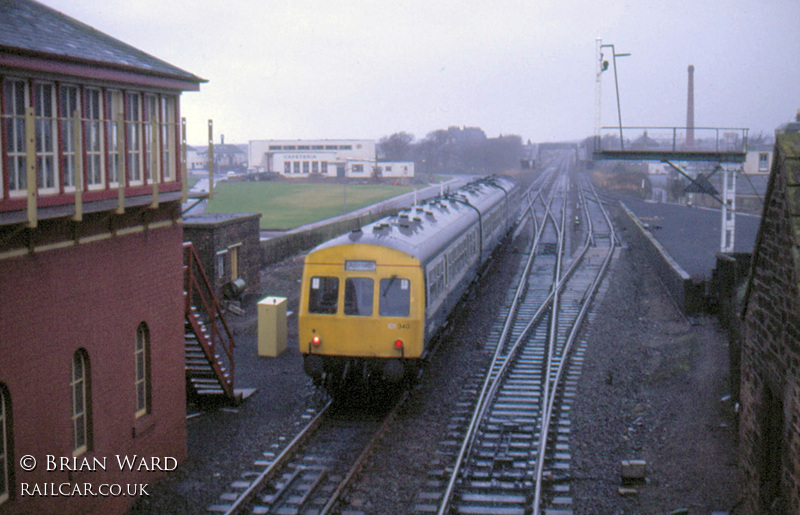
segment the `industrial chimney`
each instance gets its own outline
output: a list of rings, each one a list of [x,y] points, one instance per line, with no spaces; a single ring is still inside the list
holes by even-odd
[[[692,147],[694,143],[694,88],[693,84],[694,66],[689,64],[688,71],[688,90],[686,132],[686,143],[688,147]]]

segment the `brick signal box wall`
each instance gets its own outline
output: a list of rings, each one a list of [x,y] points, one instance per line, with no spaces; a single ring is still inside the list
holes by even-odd
[[[121,471],[114,456],[171,457],[179,463],[186,457],[186,451],[181,228],[177,223],[172,226],[5,260],[2,265],[0,325],[4,330],[1,343],[0,375],[12,400],[15,460],[30,454],[41,462],[34,472],[15,469],[16,484],[91,483],[96,490],[101,483],[152,484],[166,475],[166,471]],[[91,432],[90,458],[107,459],[107,470],[73,472],[66,470],[46,471],[45,456],[72,457],[71,400],[70,380],[73,355],[79,349],[86,349],[91,383]],[[9,513],[51,513],[122,512],[133,499],[127,496],[66,498],[54,496],[19,496],[20,489]],[[134,343],[138,325],[146,322],[150,336],[152,413],[136,418]]]

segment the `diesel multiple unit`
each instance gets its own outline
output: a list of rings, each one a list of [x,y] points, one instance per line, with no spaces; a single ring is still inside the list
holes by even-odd
[[[335,396],[346,386],[353,384],[395,384],[414,373],[430,348],[432,339],[516,220],[520,198],[518,185],[506,177],[489,177],[472,182],[453,192],[401,211],[395,216],[384,218],[353,232],[335,238],[315,248],[305,257],[299,313],[299,344],[306,373],[323,384]]]

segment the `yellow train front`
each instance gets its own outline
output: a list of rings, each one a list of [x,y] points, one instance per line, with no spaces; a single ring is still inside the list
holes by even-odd
[[[494,177],[472,182],[456,191],[408,209],[320,245],[305,257],[299,313],[299,344],[307,374],[324,385],[334,397],[353,385],[372,387],[397,384],[414,376],[430,347],[430,343],[483,265],[514,223],[519,203],[517,186],[508,179]]]

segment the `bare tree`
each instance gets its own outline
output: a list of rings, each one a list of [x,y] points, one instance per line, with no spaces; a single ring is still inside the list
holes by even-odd
[[[414,135],[404,132],[399,132],[383,138],[378,141],[378,150],[381,158],[388,161],[404,161],[411,160],[413,156],[412,151],[412,144],[414,140]]]

